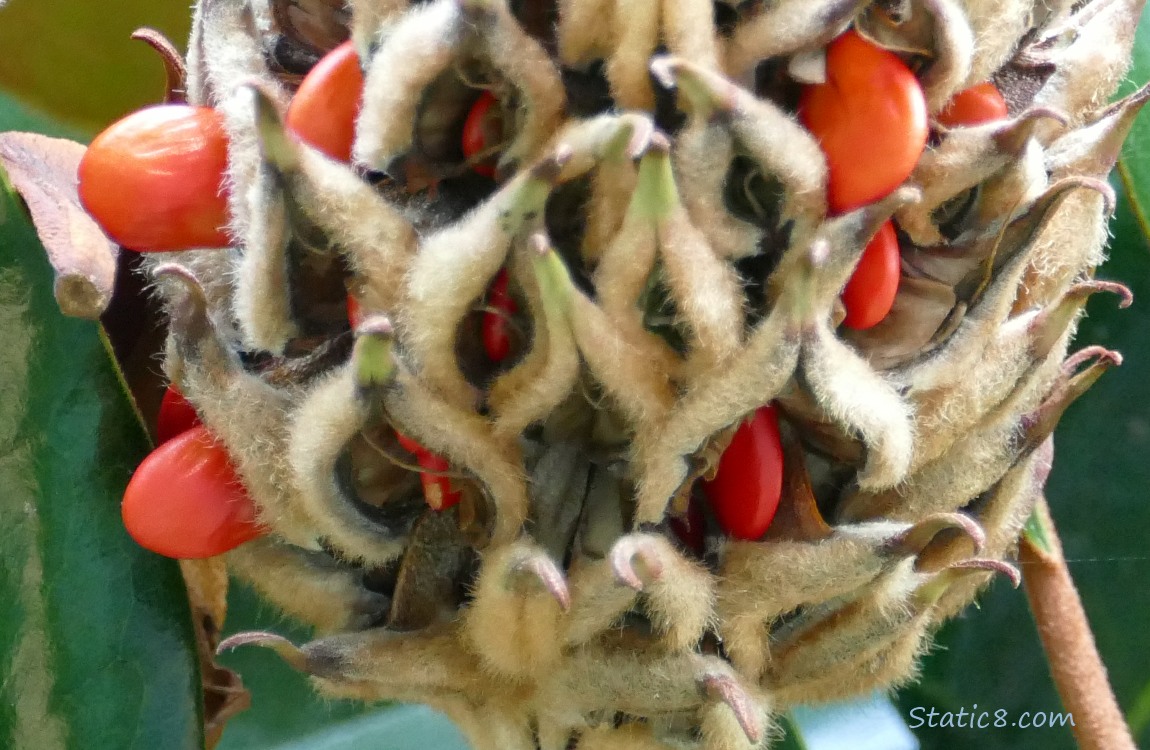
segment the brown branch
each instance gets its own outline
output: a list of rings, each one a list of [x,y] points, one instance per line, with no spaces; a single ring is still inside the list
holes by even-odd
[[[1101,660],[1080,598],[1070,575],[1045,499],[1040,498],[1032,518],[1032,527],[1021,541],[1020,559],[1027,595],[1046,654],[1051,673],[1065,708],[1073,717],[1073,731],[1080,750],[1136,750],[1136,746],[1109,683],[1106,669]]]

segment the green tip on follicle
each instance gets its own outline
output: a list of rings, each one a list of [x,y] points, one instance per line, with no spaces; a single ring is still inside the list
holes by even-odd
[[[261,81],[253,80],[246,84],[253,94],[256,122],[256,131],[261,153],[266,161],[277,169],[284,172],[297,169],[299,162],[299,146],[286,131],[283,119],[277,105]]]
[[[566,265],[553,248],[547,236],[542,232],[536,232],[530,239],[533,252],[532,265],[537,281],[544,306],[553,312],[566,312],[569,308],[575,291],[573,283]]]
[[[666,56],[660,56],[652,59],[649,70],[659,84],[668,90],[678,89],[684,96],[689,109],[694,114],[709,118],[715,111],[730,113],[737,107],[738,88],[722,76],[681,58]]]
[[[542,221],[546,203],[565,166],[572,157],[569,147],[561,147],[552,154],[536,163],[532,168],[516,177],[501,190],[497,202],[502,205],[499,220],[502,230],[509,235],[518,235],[526,224],[529,228]]]
[[[653,220],[658,220],[670,214],[679,203],[679,198],[670,158],[670,143],[663,133],[656,133],[651,136],[649,148],[640,161],[636,188],[633,194],[629,210]]]
[[[360,323],[355,332],[356,338],[353,354],[356,382],[359,387],[365,389],[382,387],[392,383],[396,373],[396,364],[393,355],[393,329],[389,320],[383,316],[370,316]]]

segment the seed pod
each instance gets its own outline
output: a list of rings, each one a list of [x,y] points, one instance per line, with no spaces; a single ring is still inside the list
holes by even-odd
[[[766,531],[774,517],[781,497],[783,474],[783,454],[777,412],[773,406],[766,406],[756,411],[752,417],[741,425],[721,458],[714,478],[703,483],[703,488],[719,524],[727,534],[737,539],[752,540],[760,538]]]
[[[338,46],[315,65],[305,78],[293,98],[286,116],[286,126],[305,142],[337,161],[350,162],[355,136],[355,125],[362,103],[364,79],[358,56],[352,42],[348,41]]]
[[[511,351],[510,323],[508,319],[518,311],[518,306],[508,290],[509,278],[506,270],[500,270],[488,291],[488,305],[492,309],[484,313],[481,333],[485,350],[492,362],[500,362],[507,358]]]
[[[499,145],[500,139],[501,121],[498,102],[490,92],[483,92],[471,107],[464,122],[462,134],[462,153],[467,160],[478,160],[472,167],[475,172],[488,177],[494,177],[496,168],[486,152]]]
[[[891,309],[898,291],[900,276],[900,259],[899,246],[893,223],[887,220],[867,245],[855,270],[842,293],[842,301],[847,310],[843,324],[852,329],[861,330],[875,326],[884,319]]]
[[[199,418],[195,409],[183,396],[175,386],[169,385],[165,391],[157,418],[156,429],[157,442],[162,444],[199,424]]]
[[[401,446],[416,456],[420,467],[424,470],[420,474],[425,500],[432,509],[438,511],[445,510],[457,504],[462,496],[460,492],[452,489],[449,479],[441,474],[450,469],[450,464],[441,456],[432,453],[417,442],[400,433],[396,434]]]
[[[255,522],[255,507],[235,472],[227,452],[218,445],[205,427],[201,426],[187,431],[154,450],[139,466],[126,488],[121,510],[125,526],[132,537],[147,549],[169,557],[184,559],[211,557],[228,551],[263,534],[264,530]]]
[[[1006,118],[1008,114],[1007,106],[1004,98],[995,85],[990,82],[984,82],[961,91],[954,96],[937,116],[938,123],[947,127],[969,126]]]
[[[140,251],[168,251],[227,246],[230,242],[224,228],[228,221],[227,200],[222,178],[227,167],[227,138],[221,117],[213,109],[180,105],[161,105],[138,111],[111,125],[90,144],[78,168],[79,194],[83,205],[113,240],[129,249]]]
[[[811,86],[804,91],[800,105],[800,115],[805,125],[820,141],[829,163],[828,201],[832,212],[843,212],[877,200],[890,192],[909,176],[925,145],[928,131],[926,105],[922,89],[914,75],[898,57],[871,44],[854,32],[848,32],[834,41],[827,49],[827,83]]]

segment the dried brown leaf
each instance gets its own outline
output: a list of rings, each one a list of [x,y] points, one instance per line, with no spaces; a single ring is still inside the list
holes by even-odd
[[[250,706],[250,693],[244,688],[239,674],[216,664],[215,657],[227,610],[228,572],[222,557],[179,561],[188,593],[204,694],[204,714],[205,748],[211,750],[219,742],[227,721]]]
[[[56,275],[54,294],[62,311],[69,316],[97,319],[110,303],[115,278],[118,248],[107,238],[93,219],[82,208],[77,190],[76,171],[86,147],[76,142],[29,133],[9,132],[0,134],[0,162],[15,189],[24,200]]]

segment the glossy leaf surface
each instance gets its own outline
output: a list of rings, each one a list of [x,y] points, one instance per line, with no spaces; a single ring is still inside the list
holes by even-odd
[[[18,749],[162,747],[191,750],[202,746],[199,711],[200,689],[187,599],[177,565],[140,549],[127,535],[119,520],[119,498],[135,465],[147,451],[146,435],[129,405],[96,323],[62,317],[52,296],[52,275],[44,252],[22,208],[5,183],[0,188],[0,428],[0,591],[5,603],[0,621],[0,746]]]

